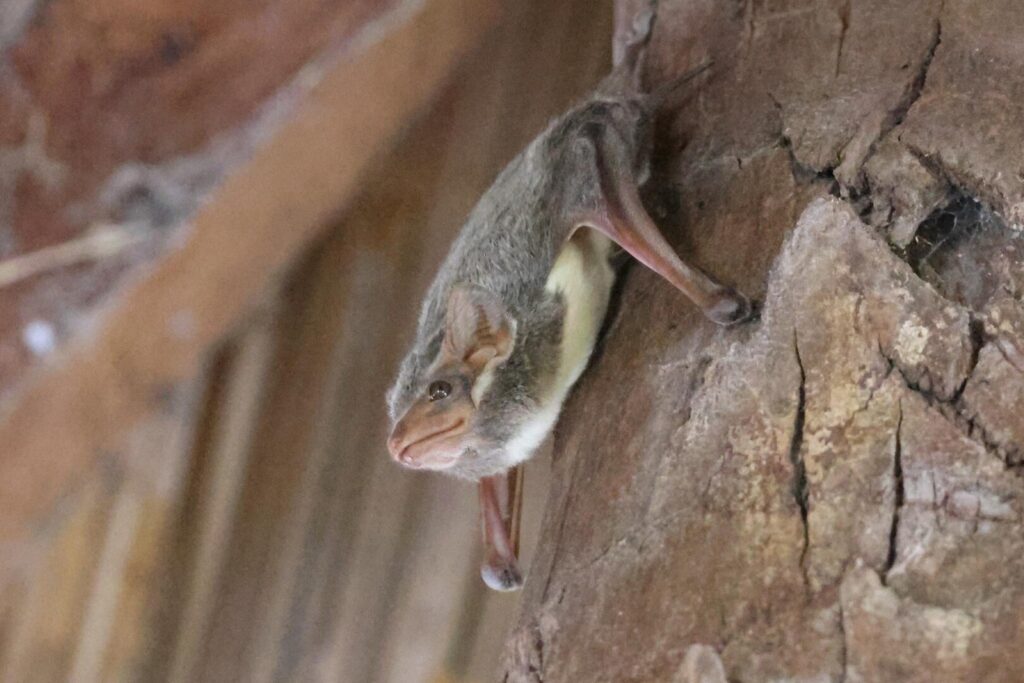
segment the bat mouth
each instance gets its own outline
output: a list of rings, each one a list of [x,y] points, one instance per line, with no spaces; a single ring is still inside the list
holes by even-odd
[[[440,470],[449,468],[457,462],[458,458],[456,452],[457,439],[465,432],[466,420],[461,418],[444,428],[403,446],[395,458],[403,465],[413,469],[421,469]]]

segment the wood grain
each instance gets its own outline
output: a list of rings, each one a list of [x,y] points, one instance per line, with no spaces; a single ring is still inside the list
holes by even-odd
[[[454,63],[477,40],[494,17],[494,4],[483,0],[432,0],[404,25],[341,62],[312,93],[303,108],[245,168],[231,177],[197,216],[181,244],[139,278],[105,315],[95,333],[77,341],[56,364],[21,394],[0,423],[0,442],[5,444],[0,463],[5,475],[0,482],[0,562],[8,566],[24,556],[16,546],[32,533],[73,478],[114,444],[117,434],[148,411],[157,408],[165,388],[193,372],[205,349],[232,328],[266,287],[313,238],[358,186],[362,174],[444,82]]]

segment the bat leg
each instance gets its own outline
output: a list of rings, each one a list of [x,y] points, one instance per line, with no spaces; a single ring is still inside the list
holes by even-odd
[[[523,578],[518,566],[519,532],[521,513],[523,471],[520,465],[505,473],[481,479],[478,487],[485,556],[481,568],[481,577],[488,587],[498,591],[518,590],[523,585]]]
[[[606,126],[594,124],[586,133],[593,140],[596,152],[596,172],[599,185],[600,200],[596,209],[587,212],[577,225],[590,227],[603,233],[632,256],[676,287],[698,306],[709,319],[721,325],[731,325],[746,320],[751,316],[752,308],[748,299],[736,290],[718,283],[699,269],[683,262],[665,239],[641,203],[629,156],[624,151],[625,144]]]
[[[655,3],[650,0],[621,0],[615,4],[613,43],[613,67],[625,64],[627,69],[633,69],[638,65],[654,24],[655,16]]]

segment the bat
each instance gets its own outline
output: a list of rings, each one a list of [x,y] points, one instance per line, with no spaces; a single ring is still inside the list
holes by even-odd
[[[718,324],[731,325],[747,319],[752,312],[748,298],[683,261],[669,245],[642,204],[639,190],[649,177],[654,116],[669,91],[705,70],[707,65],[685,75],[666,90],[641,93],[639,69],[654,17],[650,11],[639,13],[628,28],[616,31],[614,69],[590,97],[550,123],[498,176],[470,214],[429,289],[422,304],[415,339],[387,396],[391,428],[387,443],[391,457],[407,468],[442,472],[478,483],[485,553],[481,574],[488,586],[500,590],[518,589],[523,579],[517,563],[522,474],[518,466],[530,458],[554,427],[564,400],[587,365],[605,316],[616,273],[609,260],[617,246],[668,281]]]

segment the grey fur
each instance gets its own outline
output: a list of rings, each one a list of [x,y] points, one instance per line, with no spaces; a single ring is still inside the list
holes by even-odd
[[[389,412],[393,424],[425,390],[431,379],[424,374],[440,353],[448,298],[454,286],[464,283],[476,285],[496,295],[517,324],[512,356],[495,372],[494,382],[477,409],[474,430],[495,446],[493,452],[466,453],[449,473],[472,479],[497,473],[505,467],[500,445],[509,439],[538,407],[538,391],[557,369],[564,311],[560,298],[545,291],[545,282],[565,242],[576,225],[574,217],[599,205],[600,189],[596,166],[594,135],[613,134],[634,160],[633,176],[643,181],[647,174],[651,114],[642,96],[597,96],[559,117],[501,172],[471,213],[439,271],[423,302],[414,344],[402,364],[397,379],[388,396]]]
[[[415,342],[401,365],[396,381],[387,397],[392,426],[425,391],[433,378],[426,375],[441,351],[448,298],[456,284],[473,284],[495,295],[515,321],[516,336],[511,356],[495,372],[493,383],[477,407],[472,430],[487,446],[465,453],[448,473],[470,479],[497,474],[510,466],[502,447],[540,407],[540,391],[557,371],[565,310],[560,297],[545,290],[545,284],[567,238],[587,211],[598,209],[602,197],[597,155],[598,141],[615,146],[618,163],[631,165],[628,171],[639,186],[648,178],[654,111],[663,102],[665,91],[644,95],[639,85],[645,48],[655,18],[653,5],[615,32],[617,65],[591,97],[553,121],[501,173],[470,214],[426,296],[419,319]],[[704,69],[699,69],[679,79],[684,82]]]

